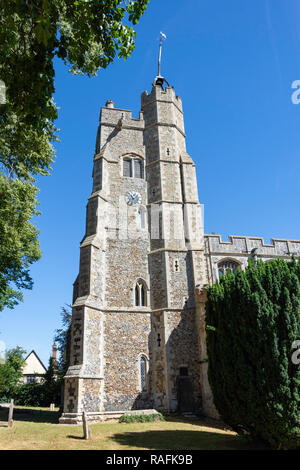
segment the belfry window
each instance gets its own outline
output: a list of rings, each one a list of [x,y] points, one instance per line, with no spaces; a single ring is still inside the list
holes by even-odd
[[[227,261],[220,262],[218,265],[218,271],[219,277],[225,275],[231,270],[234,275],[236,272],[238,268],[239,270],[239,264],[233,261],[231,261],[227,260]]]
[[[136,283],[135,292],[135,305],[138,306],[146,306],[146,290],[144,285],[143,282],[139,281]]]
[[[123,176],[128,177],[132,177],[132,160],[129,158],[124,158],[123,163]]]
[[[143,163],[141,159],[134,159],[134,172],[135,178],[143,178]]]
[[[141,158],[137,158],[133,156],[126,156],[123,160],[123,176],[125,177],[129,177],[140,178],[140,179],[144,178],[144,164],[142,159]]]
[[[145,357],[142,356],[140,359],[140,387],[142,392],[145,391],[146,391],[146,379],[147,367],[147,363]]]

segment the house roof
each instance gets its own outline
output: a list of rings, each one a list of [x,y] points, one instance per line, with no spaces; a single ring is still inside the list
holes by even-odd
[[[27,356],[24,361],[26,363],[29,357],[32,355],[34,356],[42,368],[42,370],[43,368],[45,373],[47,370],[43,363],[37,354],[33,349]],[[26,365],[25,366],[26,368]],[[26,375],[26,372],[25,373]]]

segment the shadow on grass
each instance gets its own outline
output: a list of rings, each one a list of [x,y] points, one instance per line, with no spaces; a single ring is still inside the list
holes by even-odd
[[[139,447],[146,449],[159,450],[266,450],[262,445],[246,442],[238,436],[228,435],[218,433],[203,431],[171,430],[158,431],[132,432],[125,432],[121,434],[115,434],[110,438],[122,446]]]
[[[184,417],[180,415],[170,415],[165,417],[165,421],[170,422],[174,422],[187,423],[191,425],[197,426],[201,426],[214,428],[223,431],[233,431],[230,427],[220,420],[217,420],[212,418],[204,417],[202,416],[192,420],[188,418]]]
[[[39,423],[48,423],[57,424],[60,415],[58,411],[42,410],[31,408],[19,408],[16,406],[13,412],[13,421],[23,421]],[[0,408],[0,421],[7,421],[8,417],[8,409]]]

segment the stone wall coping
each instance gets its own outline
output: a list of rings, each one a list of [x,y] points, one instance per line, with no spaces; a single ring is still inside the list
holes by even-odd
[[[64,379],[75,379],[73,378],[80,379],[87,379],[100,380],[104,380],[104,376],[95,376],[83,375],[77,374],[79,375],[66,375],[65,374]]]
[[[146,164],[146,167],[149,167],[159,163],[167,163],[180,165],[182,163],[176,160],[159,159],[157,160],[156,160]]]
[[[146,167],[149,167],[159,163],[167,163],[181,165],[190,165],[194,167],[195,167],[195,163],[192,161],[183,161],[171,160],[163,159],[159,159],[154,161],[153,161],[147,164],[146,163]]]
[[[141,310],[140,307],[136,309],[132,308],[128,308],[124,307],[120,308],[114,307],[111,308],[107,307],[108,308],[101,309],[101,311],[106,312],[116,312],[133,313],[137,313],[148,314],[152,312],[151,308],[145,306],[143,310]]]
[[[158,410],[152,409],[143,409],[139,410],[123,410],[117,411],[119,410],[113,411],[106,411],[90,412],[86,412],[86,415],[91,416],[102,415],[106,416],[105,415],[109,416],[116,415],[129,414],[133,415],[150,414],[159,414]],[[81,413],[76,412],[74,413],[68,412],[62,414],[66,417],[74,417],[80,414]]]
[[[117,108],[115,107],[111,108],[106,106],[102,106],[101,108],[101,112],[103,110],[109,110],[109,113],[114,112],[114,111],[126,113],[129,117],[129,119],[135,121],[140,121],[138,122],[144,121],[143,117],[143,113],[144,112],[140,111],[139,118],[133,118],[132,115],[132,110],[125,109],[121,108]]]
[[[243,257],[248,259],[250,255],[250,252],[228,251],[224,252],[220,251],[210,251],[209,253],[205,253],[206,256],[211,257],[219,257],[221,256],[225,258],[232,257]],[[282,259],[291,259],[291,255],[287,254],[284,255],[282,254],[257,253],[256,256],[263,259],[267,258],[271,258],[278,259],[279,256]],[[234,259],[231,260],[234,261]]]
[[[89,246],[93,246],[98,249],[101,247],[101,242],[99,239],[99,236],[97,239],[97,235],[92,235],[88,237],[87,237],[81,242],[80,247],[81,248]],[[100,243],[98,242],[100,241]]]
[[[196,251],[199,252],[204,252],[204,249],[202,248],[195,248],[191,249],[183,248],[178,249],[176,248],[159,248],[159,249],[151,251],[147,254],[154,254],[164,252],[174,252],[179,253],[192,252]]]
[[[100,152],[99,153],[95,153],[94,157],[94,161],[101,159],[101,158],[109,163],[119,164],[119,161],[117,160],[110,159],[105,156]]]
[[[233,240],[235,239],[252,240],[259,240],[262,242],[262,246],[269,247],[273,247],[275,246],[275,242],[286,242],[299,243],[300,245],[300,240],[293,239],[289,239],[271,238],[271,243],[269,244],[265,243],[263,237],[247,236],[243,236],[231,235],[227,237],[231,240],[227,241],[223,241],[221,235],[219,234],[205,234],[204,237],[209,238],[217,238],[220,244],[224,244],[228,245],[233,244]]]
[[[101,190],[93,192],[89,197],[88,200],[89,200],[93,199],[97,197],[100,199],[101,199],[106,202],[110,202],[109,201],[107,198],[103,197],[103,194],[100,194],[104,192],[104,191],[102,188]]]
[[[195,310],[195,306],[193,307],[186,308],[182,307],[167,307],[156,309],[152,309],[151,313],[155,313],[163,311],[168,312],[180,312],[185,311],[183,312],[189,311],[193,311]]]
[[[143,127],[138,127],[133,125],[123,124],[122,125],[122,130],[125,129],[135,130],[140,131],[144,131],[145,128]],[[117,128],[117,124],[115,124],[107,122],[103,122],[101,121],[99,125],[101,126],[105,126],[115,128]]]
[[[77,298],[75,302],[72,306],[73,307],[84,307],[96,310],[100,312],[104,312],[113,313],[115,312],[134,313],[148,314],[152,312],[152,309],[149,307],[143,307],[141,310],[141,307],[134,308],[134,307],[102,307],[98,307],[93,304],[89,304],[89,300],[86,296],[81,298]]]
[[[150,203],[145,204],[150,207],[151,206],[155,204],[163,204],[161,203],[176,204],[184,205],[187,204],[196,204],[200,205],[199,201],[189,201],[181,202],[183,201],[166,200],[162,199],[160,200],[154,201]]]
[[[145,409],[141,410],[133,410],[111,411],[86,412],[86,416],[89,421],[99,422],[108,420],[119,419],[122,415],[126,414],[137,415],[146,414],[144,415],[153,414],[159,414],[158,410],[152,409]],[[78,412],[74,413],[67,412],[62,414],[59,420],[59,424],[72,424],[77,425],[82,423],[82,413]]]

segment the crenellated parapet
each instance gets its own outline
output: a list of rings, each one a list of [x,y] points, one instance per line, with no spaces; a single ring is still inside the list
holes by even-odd
[[[139,114],[139,118],[132,118],[132,111],[119,108],[109,107],[102,107],[100,115],[100,125],[119,126],[120,128],[124,126],[132,127],[142,129],[144,128],[144,122],[142,110]]]
[[[266,243],[262,237],[233,236],[229,236],[229,241],[223,241],[220,235],[212,235],[208,234],[204,236],[207,241],[207,248],[211,254],[221,253],[226,254],[250,254],[255,248],[258,257],[262,256],[265,257],[281,257],[300,256],[300,240],[280,239],[271,238],[271,243]]]
[[[249,258],[255,261],[260,259],[265,262],[278,258],[289,259],[293,256],[297,257],[300,256],[300,240],[284,239],[271,239],[271,243],[267,244],[262,237],[233,236],[229,236],[229,241],[223,241],[220,235],[214,234],[209,234],[204,236],[205,244],[205,252],[209,274],[209,282],[217,281],[220,264],[228,262],[232,262],[237,264],[239,268],[244,269],[247,267]]]
[[[142,108],[147,105],[154,101],[166,101],[171,102],[183,113],[182,106],[182,101],[180,97],[176,95],[175,91],[173,87],[167,87],[163,89],[159,86],[153,86],[151,92],[144,91],[141,96],[141,102]]]

